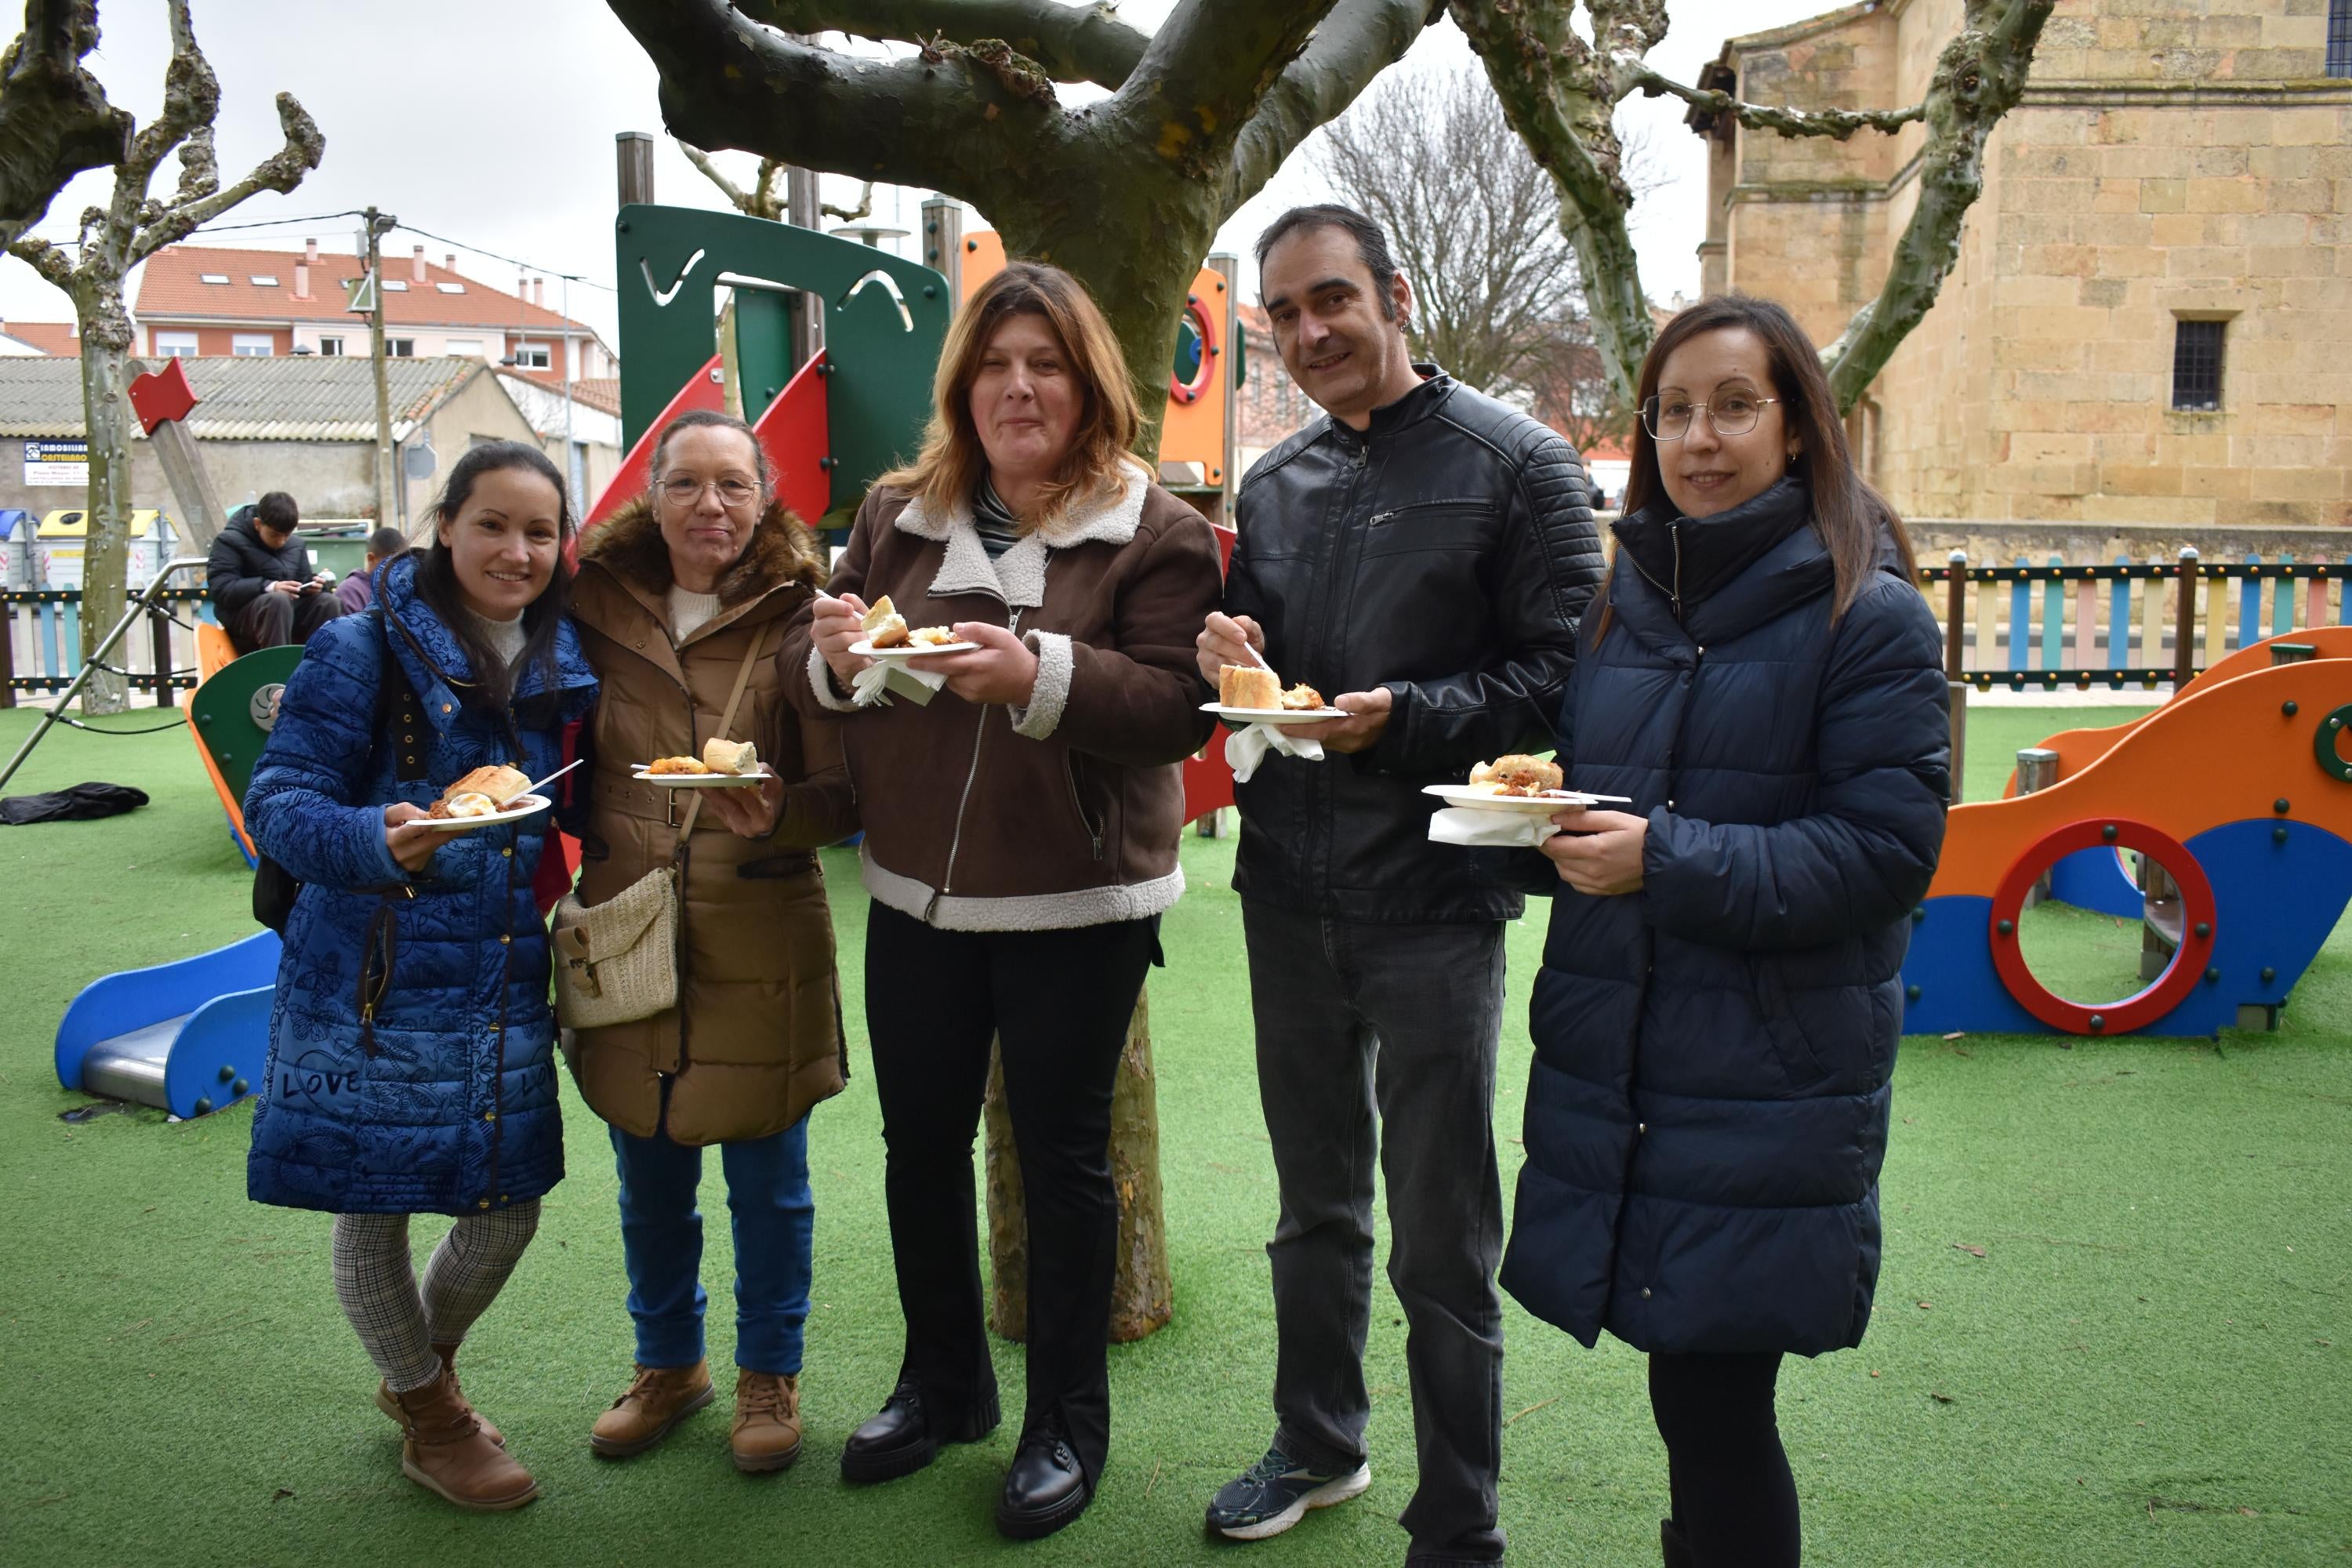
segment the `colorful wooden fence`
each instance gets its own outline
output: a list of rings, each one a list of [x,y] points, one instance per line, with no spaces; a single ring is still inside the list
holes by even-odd
[[[79,625],[80,589],[13,589],[0,592],[0,616],[5,616],[5,635],[0,635],[0,708],[16,706],[19,692],[52,693],[63,690],[81,667],[83,653]],[[114,664],[125,673],[132,691],[154,695],[160,705],[173,705],[176,692],[197,684],[193,621],[211,618],[207,591],[200,585],[164,589],[149,617],[148,636],[131,634],[117,645]],[[159,682],[156,670],[168,671],[169,679]]]
[[[2107,565],[2070,564],[2055,555],[2038,565],[2021,556],[2009,565],[1974,565],[1958,550],[1945,565],[1920,568],[1921,584],[1943,624],[1948,674],[1979,688],[2145,687],[2168,681],[2183,687],[2204,668],[2241,647],[2305,626],[2352,624],[2352,598],[2338,587],[2352,564],[2249,556],[2238,563],[2204,563],[2194,548],[2184,548],[2177,560],[2136,563],[2124,557]]]

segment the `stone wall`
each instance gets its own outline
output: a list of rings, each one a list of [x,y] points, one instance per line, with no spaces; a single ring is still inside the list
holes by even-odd
[[[1940,300],[1870,389],[1873,475],[1906,512],[2106,523],[2325,525],[2352,522],[2352,82],[2323,79],[2326,0],[2217,0],[2194,16],[2168,0],[2063,0],[2045,29],[2025,103],[2004,121],[1987,148],[1986,184]],[[1717,184],[1725,285],[1785,299],[1823,342],[1875,291],[1914,200],[1915,128],[1896,139],[1861,133],[1844,142],[1738,132],[1737,184]],[[1815,108],[1915,102],[1959,14],[1958,0],[1896,0],[1874,13],[1853,10],[1728,44],[1743,97]],[[2190,413],[2170,407],[2175,323],[2187,318],[2225,321],[2221,408]]]

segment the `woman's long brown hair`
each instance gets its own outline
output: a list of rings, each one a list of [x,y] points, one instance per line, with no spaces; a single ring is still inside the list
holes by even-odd
[[[914,461],[879,477],[875,483],[919,499],[929,511],[942,514],[968,502],[988,463],[969,404],[983,353],[1001,322],[1014,314],[1040,317],[1057,338],[1084,395],[1079,419],[1063,469],[1042,489],[1034,515],[1022,520],[1024,531],[1055,519],[1075,502],[1120,489],[1141,419],[1120,348],[1099,308],[1074,276],[1044,263],[1010,261],[969,299],[950,327],[934,378],[934,405],[921,450]]]
[[[1638,389],[1639,406],[1655,395],[1663,364],[1679,345],[1706,332],[1738,328],[1752,332],[1766,347],[1771,395],[1779,399],[1788,428],[1801,438],[1801,449],[1788,471],[1806,481],[1811,494],[1813,526],[1829,552],[1833,569],[1832,618],[1843,615],[1876,569],[1882,533],[1892,534],[1906,578],[1916,583],[1916,563],[1906,531],[1893,508],[1855,470],[1842,421],[1817,350],[1790,311],[1774,300],[1736,294],[1710,297],[1679,312],[1664,326],[1643,361]],[[1634,421],[1622,514],[1629,519],[1665,496],[1656,444],[1641,420]],[[1593,637],[1606,634],[1610,615],[1604,601]]]

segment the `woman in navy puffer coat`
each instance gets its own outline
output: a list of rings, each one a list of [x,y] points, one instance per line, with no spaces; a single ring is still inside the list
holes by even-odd
[[[1817,354],[1783,309],[1737,297],[1703,301],[1669,323],[1643,365],[1643,416],[1605,611],[1593,613],[1562,712],[1559,748],[1571,788],[1633,798],[1626,812],[1563,813],[1545,849],[1560,880],[1530,1014],[1537,1053],[1525,1112],[1527,1153],[1501,1283],[1531,1311],[1591,1345],[1603,1329],[1649,1354],[1654,1410],[1671,1461],[1667,1563],[1775,1568],[1799,1561],[1797,1496],[1772,1410],[1780,1360],[1857,1345],[1867,1322],[1881,1249],[1878,1200],[1911,911],[1932,880],[1948,793],[1948,694],[1937,627],[1917,589],[1901,523],[1853,473]]]
[[[531,889],[549,821],[544,815],[454,833],[417,822],[446,788],[477,767],[504,763],[538,779],[558,769],[563,723],[590,708],[596,685],[565,614],[567,513],[560,475],[535,447],[490,442],[469,450],[454,468],[431,547],[378,568],[374,612],[334,621],[313,636],[287,688],[244,805],[256,845],[303,883],[285,928],[267,1073],[254,1122],[247,1183],[254,1200],[336,1214],[332,1263],[339,1299],[383,1377],[376,1401],[406,1429],[405,1473],[463,1507],[503,1509],[529,1500],[536,1488],[465,1404],[448,1365],[468,1326],[497,1293],[535,1229],[539,1200],[563,1174],[547,942]],[[427,1266],[421,1293],[408,1258],[407,1217],[421,1212],[461,1215]]]

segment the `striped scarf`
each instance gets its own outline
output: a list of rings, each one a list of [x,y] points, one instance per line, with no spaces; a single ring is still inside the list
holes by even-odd
[[[1021,536],[1021,525],[999,495],[984,472],[977,483],[973,497],[974,526],[983,547],[992,562],[1003,556]]]

